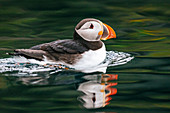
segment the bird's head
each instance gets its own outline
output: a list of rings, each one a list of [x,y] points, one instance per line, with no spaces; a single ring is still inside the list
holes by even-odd
[[[84,40],[89,41],[99,41],[101,38],[101,40],[105,40],[113,38],[116,38],[116,34],[114,30],[108,25],[103,23],[99,20],[91,18],[86,18],[88,19],[83,19],[83,20],[79,22],[75,28],[75,30]]]

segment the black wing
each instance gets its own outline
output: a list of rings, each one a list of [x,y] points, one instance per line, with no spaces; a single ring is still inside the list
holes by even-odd
[[[73,64],[75,60],[73,59],[78,58],[82,57],[81,56],[80,53],[82,53],[88,50],[87,48],[77,41],[71,40],[57,40],[59,41],[49,42],[51,43],[46,43],[31,47],[30,49],[19,49],[13,50],[16,52],[12,55],[19,55],[23,56],[27,58],[33,58],[39,60],[43,60],[45,55],[49,60],[57,61],[60,60],[70,64]]]
[[[30,47],[32,48],[29,49],[36,50],[41,50],[51,53],[64,53],[73,54],[77,54],[82,53],[88,50],[88,49],[79,42],[74,40],[58,40],[53,42],[37,45],[37,46]]]

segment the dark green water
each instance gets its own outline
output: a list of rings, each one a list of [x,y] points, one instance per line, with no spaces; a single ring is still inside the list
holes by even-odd
[[[34,45],[60,39],[67,39],[72,38],[74,28],[80,20],[91,17],[96,18],[113,27],[117,34],[117,38],[105,41],[107,50],[111,50],[127,52],[131,53],[135,55],[135,59],[124,65],[113,67],[108,67],[106,74],[118,75],[118,80],[111,80],[110,83],[119,83],[111,88],[117,88],[117,94],[110,96],[112,99],[108,105],[102,108],[96,109],[88,109],[84,108],[82,103],[78,100],[83,94],[76,90],[84,83],[92,82],[96,85],[97,84],[103,83],[102,74],[93,74],[89,75],[94,79],[86,79],[87,74],[71,72],[64,72],[51,75],[47,73],[39,73],[39,75],[34,77],[14,76],[10,73],[0,73],[0,112],[5,113],[24,113],[28,112],[37,113],[59,113],[63,112],[68,113],[85,112],[108,113],[132,113],[136,112],[143,113],[170,113],[170,44],[170,28],[169,30],[170,24],[170,4],[169,0],[133,0],[129,1],[125,0],[106,0],[102,1],[96,0],[92,1],[90,0],[86,1],[74,0],[73,1],[67,0],[60,1],[54,0],[0,0],[0,58],[6,58],[11,56],[6,55],[5,53],[17,48],[28,48]],[[104,84],[109,84],[109,80],[108,82]]]

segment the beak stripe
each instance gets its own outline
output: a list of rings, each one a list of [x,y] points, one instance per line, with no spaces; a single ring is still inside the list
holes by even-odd
[[[105,40],[113,38],[116,38],[116,34],[114,30],[108,25],[103,23],[104,26],[106,30],[103,32],[107,32],[108,33],[104,33],[102,34],[107,34],[107,36],[103,36],[102,35],[101,40]]]

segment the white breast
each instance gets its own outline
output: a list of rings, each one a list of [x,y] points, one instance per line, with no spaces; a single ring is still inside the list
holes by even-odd
[[[93,68],[103,62],[106,57],[106,51],[104,43],[103,42],[102,48],[101,48],[97,50],[90,50],[82,54],[82,58],[75,64],[74,63],[73,68],[76,68],[74,69],[82,71],[85,70],[89,70],[87,69],[91,70],[91,68]]]

